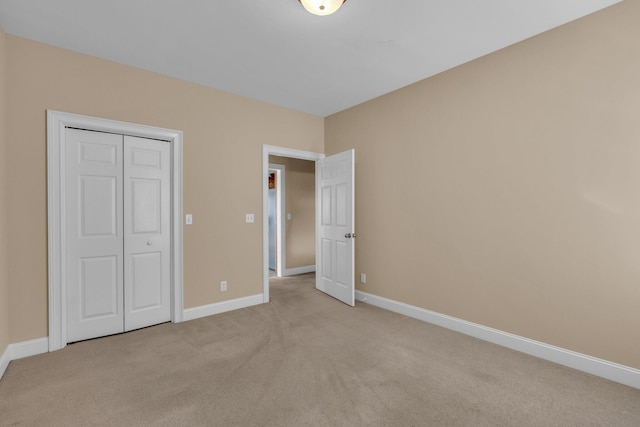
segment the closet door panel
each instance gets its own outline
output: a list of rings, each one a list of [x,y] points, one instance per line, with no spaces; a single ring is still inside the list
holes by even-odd
[[[128,136],[124,136],[124,196],[125,200],[124,209],[125,223],[124,227],[125,315],[125,331],[165,322],[170,320],[170,199],[171,195],[170,182],[170,143]]]
[[[66,159],[65,187],[66,200],[65,207],[66,271],[67,341],[72,342],[122,332],[124,328],[123,295],[123,237],[122,170],[122,136],[111,134],[74,129],[65,129]]]

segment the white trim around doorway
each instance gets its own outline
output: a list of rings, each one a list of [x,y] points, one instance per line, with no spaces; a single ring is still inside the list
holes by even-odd
[[[276,275],[280,277],[284,276],[284,269],[286,265],[286,226],[285,212],[286,200],[285,187],[284,183],[286,182],[286,169],[285,165],[275,164],[269,164],[269,173],[274,172],[276,175],[275,185],[276,183],[276,207],[275,211],[276,227]]]
[[[312,161],[316,161],[326,156],[321,153],[300,150],[274,146],[264,144],[262,150],[262,192],[263,200],[262,217],[263,223],[262,227],[263,233],[263,302],[268,304],[269,300],[269,246],[268,213],[268,189],[269,167],[269,155],[293,158]]]
[[[182,131],[154,127],[56,111],[47,110],[47,154],[48,176],[48,254],[49,328],[48,346],[50,351],[62,349],[67,344],[66,314],[65,267],[65,203],[65,156],[60,154],[66,150],[65,127],[71,127],[94,131],[107,132],[167,141],[171,143],[172,168],[171,175],[172,194],[171,211],[171,321],[177,323],[183,321],[183,228],[182,224],[183,198],[183,135]]]

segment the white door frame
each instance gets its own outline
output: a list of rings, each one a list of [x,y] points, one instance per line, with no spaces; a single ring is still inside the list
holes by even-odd
[[[183,256],[182,195],[183,191],[182,152],[183,133],[179,131],[49,110],[47,110],[47,153],[48,175],[48,261],[49,351],[62,349],[67,343],[66,306],[66,290],[64,284],[66,279],[65,207],[65,173],[66,167],[64,154],[66,146],[65,127],[71,127],[169,141],[171,145],[171,190],[172,194],[171,209],[171,321],[177,323],[183,321]]]
[[[269,303],[269,257],[268,212],[268,189],[269,167],[269,156],[272,155],[312,161],[316,161],[326,156],[322,153],[313,152],[268,145],[264,144],[262,151],[262,181],[263,207],[262,211],[263,227],[263,303]],[[316,241],[318,231],[316,229]]]
[[[275,176],[276,204],[275,214],[276,226],[276,274],[279,278],[283,276],[286,265],[286,225],[285,215],[286,209],[285,187],[284,183],[286,178],[286,170],[285,165],[275,164],[269,164],[269,173],[274,172]]]

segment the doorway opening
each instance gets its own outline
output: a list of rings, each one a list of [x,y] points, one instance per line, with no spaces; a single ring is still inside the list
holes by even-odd
[[[286,277],[296,275],[315,272],[316,264],[315,224],[316,220],[315,203],[315,162],[307,160],[276,156],[269,156],[270,169],[269,182],[269,266],[270,276]]]
[[[285,163],[276,158],[296,159],[314,162],[325,157],[324,154],[280,147],[263,145],[263,173],[262,177],[263,193],[263,302],[269,302],[269,288],[270,266],[275,266],[270,261],[270,253],[275,253],[276,257],[275,270],[277,276],[283,276],[307,273],[315,270],[315,259],[312,265],[303,266],[298,268],[288,268],[287,263],[287,223],[293,225],[297,216],[292,212],[287,212],[285,195],[289,196],[286,189],[286,182],[285,171],[289,174],[285,165],[281,170],[269,159]],[[275,190],[274,194],[275,206],[275,211],[272,217],[276,226],[275,230],[271,229],[276,234],[276,242],[270,239],[269,208],[269,178],[273,170],[279,171],[281,187],[279,193],[277,188],[278,182],[277,171],[275,177]],[[311,202],[311,208],[314,213],[313,225],[315,222],[315,194]],[[279,215],[277,207],[278,193],[280,197],[280,210]],[[313,233],[313,247],[316,248],[314,228]],[[279,231],[277,227],[278,218],[281,226]],[[313,179],[315,187],[315,170]]]
[[[351,149],[328,157],[323,154],[279,147],[263,145],[262,168],[263,210],[263,303],[269,302],[269,227],[268,219],[269,197],[268,189],[270,156],[277,156],[314,161],[315,200],[311,203],[314,205],[315,229],[315,264],[313,269],[318,271],[315,288],[351,306],[355,306],[355,281],[354,277],[355,255],[355,192],[354,188],[355,178],[355,150]],[[296,274],[305,273],[301,271]]]

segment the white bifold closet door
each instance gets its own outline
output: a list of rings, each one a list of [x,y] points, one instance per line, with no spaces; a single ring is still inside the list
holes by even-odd
[[[65,211],[66,265],[67,341],[72,342],[136,329],[170,320],[170,143],[136,137],[68,128],[66,132],[66,193]]]

